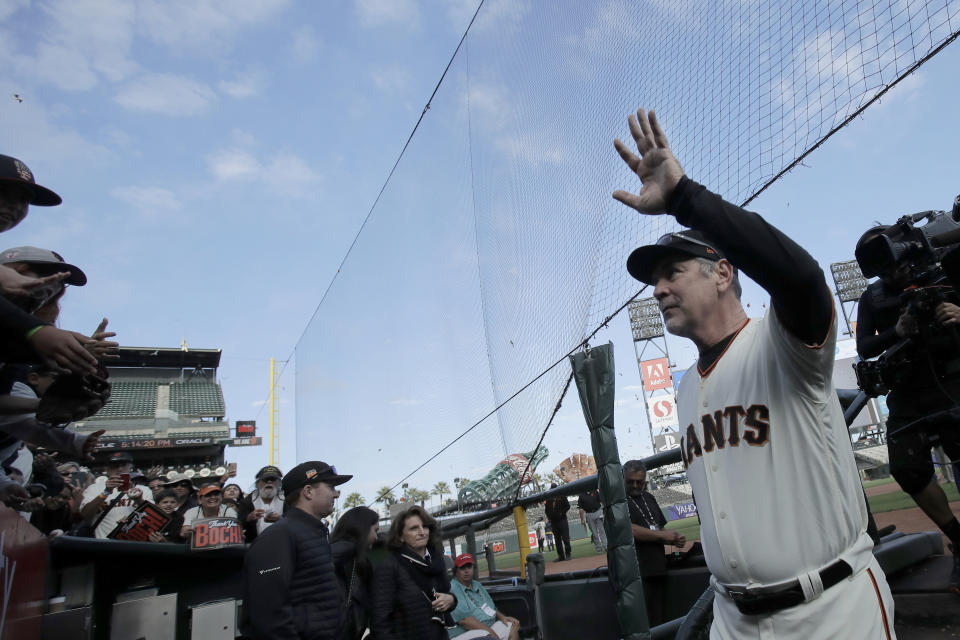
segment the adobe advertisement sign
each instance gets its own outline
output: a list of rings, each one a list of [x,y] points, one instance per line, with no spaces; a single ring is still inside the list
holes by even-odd
[[[671,392],[670,394],[653,397],[647,399],[648,413],[651,429],[657,429],[678,425],[677,410],[674,396]]]
[[[193,522],[190,545],[192,550],[204,550],[217,549],[232,546],[242,546],[244,542],[243,531],[237,519],[228,517],[218,517],[197,520]]]
[[[668,388],[672,388],[672,380],[667,358],[660,358],[656,359],[641,361],[641,369],[644,387],[645,391],[651,391]]]
[[[146,542],[150,540],[150,534],[162,531],[171,519],[152,503],[145,501],[127,517],[124,522],[119,523],[107,537],[113,539]]]

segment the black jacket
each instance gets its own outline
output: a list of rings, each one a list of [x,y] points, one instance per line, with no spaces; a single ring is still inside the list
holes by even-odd
[[[566,515],[570,508],[569,500],[564,496],[556,496],[548,499],[545,506],[545,513],[548,519],[553,522],[567,519]]]
[[[342,540],[330,544],[338,579],[346,601],[346,615],[341,635],[342,640],[360,640],[369,624],[371,607],[370,592],[372,577],[372,568],[368,559],[358,562],[355,557],[355,544],[351,541]]]
[[[378,640],[445,640],[449,637],[444,626],[431,620],[434,615],[431,603],[410,575],[398,551],[393,551],[375,567],[372,589],[372,615],[370,623],[373,636]],[[436,590],[442,593],[450,593],[450,582],[445,569],[439,578],[440,585]],[[443,562],[443,552],[439,550],[430,550],[433,562]]]
[[[322,521],[297,508],[291,508],[282,518],[260,535],[247,551],[244,563],[244,634],[259,640],[333,640],[338,639],[343,616],[343,594],[336,576],[327,530]]]

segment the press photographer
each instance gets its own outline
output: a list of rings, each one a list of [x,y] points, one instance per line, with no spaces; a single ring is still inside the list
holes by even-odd
[[[960,460],[960,335],[960,304],[954,284],[957,280],[960,236],[960,195],[951,212],[931,211],[905,216],[892,226],[881,225],[868,230],[857,244],[856,257],[864,277],[880,277],[867,287],[860,299],[856,332],[857,350],[863,360],[879,356],[876,361],[858,363],[856,369],[859,386],[871,396],[887,394],[887,442],[891,472],[898,483],[951,541],[955,553],[949,588],[960,594],[960,524],[949,507],[947,497],[935,479],[930,449],[941,444],[951,460]]]

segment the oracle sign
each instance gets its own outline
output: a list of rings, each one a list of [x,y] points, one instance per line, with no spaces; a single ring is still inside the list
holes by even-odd
[[[659,359],[641,361],[641,370],[645,390],[650,391],[672,387],[672,379],[667,358],[657,358]]]

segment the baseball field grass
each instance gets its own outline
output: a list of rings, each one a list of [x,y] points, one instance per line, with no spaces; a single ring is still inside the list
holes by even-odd
[[[913,508],[915,504],[908,494],[898,489],[885,493],[868,496],[868,502],[874,514]],[[700,539],[700,527],[697,517],[690,517],[680,520],[675,520],[668,523],[666,529],[682,532],[688,541]],[[520,556],[519,552],[498,555],[496,561],[497,568],[503,570],[519,570]],[[596,554],[594,547],[588,538],[572,541],[572,555],[577,558]],[[960,495],[954,483],[941,484],[950,502],[960,501]],[[865,489],[893,483],[892,477],[879,480],[863,482]],[[555,551],[544,551],[548,561],[555,560]],[[482,558],[478,562],[480,571],[486,571],[486,560]]]

